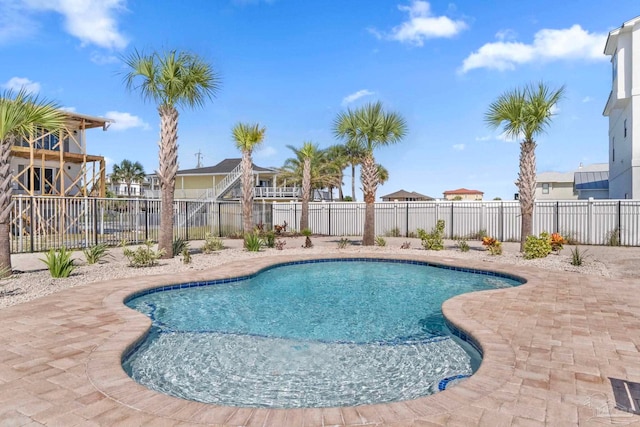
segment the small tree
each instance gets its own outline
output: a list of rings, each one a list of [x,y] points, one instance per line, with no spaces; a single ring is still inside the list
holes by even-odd
[[[131,162],[130,160],[124,159],[120,164],[116,164],[113,166],[112,181],[116,183],[124,183],[127,191],[127,195],[131,197],[131,187],[133,183],[142,184],[146,176],[144,168],[140,162]]]

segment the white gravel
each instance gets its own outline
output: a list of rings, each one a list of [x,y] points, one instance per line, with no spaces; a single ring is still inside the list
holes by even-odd
[[[307,249],[301,247],[304,237],[297,238],[285,238],[286,244],[284,250],[266,249],[257,253],[244,251],[240,240],[225,240],[226,249],[211,254],[193,253],[191,264],[184,264],[180,256],[169,260],[161,260],[159,265],[146,268],[136,268],[130,267],[120,248],[110,248],[109,255],[101,264],[87,265],[81,252],[73,253],[78,266],[68,278],[54,279],[40,260],[44,254],[14,255],[14,270],[20,270],[8,279],[0,280],[0,309],[28,301],[72,287],[94,282],[127,277],[208,269],[234,260],[277,255],[304,253],[316,253],[320,255],[335,252],[356,254],[366,252],[415,254],[433,257],[469,259],[481,260],[490,263],[525,265],[549,270],[566,271],[606,277],[611,277],[610,272],[603,263],[588,257],[583,266],[577,267],[570,265],[570,249],[565,249],[558,255],[553,254],[543,259],[525,260],[518,252],[518,245],[514,243],[503,243],[504,253],[499,256],[491,256],[483,248],[479,242],[469,242],[471,250],[467,252],[460,252],[451,241],[447,241],[443,251],[428,251],[422,250],[419,239],[387,238],[387,247],[363,247],[359,245],[360,238],[356,237],[351,238],[353,244],[343,249],[338,249],[337,245],[338,237],[313,237],[314,247]],[[203,242],[191,242],[190,248],[195,252]],[[411,243],[410,249],[400,249],[401,244],[407,241]]]

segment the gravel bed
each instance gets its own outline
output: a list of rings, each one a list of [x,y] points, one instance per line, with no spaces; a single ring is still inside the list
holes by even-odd
[[[286,238],[285,250],[267,249],[257,253],[244,251],[240,240],[225,240],[226,249],[210,254],[194,253],[190,264],[184,264],[179,256],[173,259],[163,260],[157,266],[144,268],[134,268],[130,267],[120,248],[110,248],[109,255],[101,264],[87,265],[81,252],[73,253],[78,266],[68,278],[53,279],[39,258],[43,258],[43,254],[31,254],[28,271],[18,271],[8,279],[0,280],[0,309],[28,301],[72,287],[94,282],[129,277],[209,269],[231,261],[267,256],[306,253],[314,253],[319,255],[331,253],[394,253],[413,254],[435,258],[473,259],[493,263],[534,266],[545,270],[566,271],[606,277],[612,277],[606,266],[601,262],[588,258],[582,266],[577,267],[570,265],[570,252],[567,248],[558,255],[553,254],[543,259],[525,260],[518,252],[518,245],[505,243],[503,256],[490,256],[478,242],[469,242],[471,249],[467,252],[460,252],[452,242],[448,241],[443,251],[426,251],[421,248],[419,239],[388,238],[386,247],[359,247],[359,238],[353,238],[353,244],[343,249],[337,249],[338,238],[320,238],[313,238],[314,247],[307,249],[301,248],[304,238]],[[401,244],[407,241],[411,243],[411,249],[400,249]],[[202,242],[190,242],[193,250],[200,247]]]

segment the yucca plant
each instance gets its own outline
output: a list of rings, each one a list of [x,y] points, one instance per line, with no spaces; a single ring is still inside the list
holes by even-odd
[[[582,266],[585,261],[586,256],[587,252],[586,250],[581,251],[577,245],[575,248],[571,250],[571,264],[574,266]]]
[[[339,249],[343,249],[350,245],[351,243],[349,239],[342,237],[338,242],[338,247]]]
[[[91,265],[99,262],[105,257],[110,254],[108,254],[107,244],[101,243],[87,248],[83,250],[87,264]]]
[[[72,252],[66,250],[64,246],[59,249],[60,250],[50,249],[45,255],[46,259],[41,259],[47,266],[52,278],[67,278],[76,267],[72,258]]]
[[[375,244],[376,246],[385,247],[386,245],[386,239],[382,236],[376,236],[375,240]]]
[[[175,255],[181,254],[184,250],[189,248],[189,242],[179,237],[175,239],[174,239],[172,243],[172,253]]]
[[[246,250],[252,252],[259,252],[264,245],[263,241],[257,233],[246,233],[244,240],[244,245]]]

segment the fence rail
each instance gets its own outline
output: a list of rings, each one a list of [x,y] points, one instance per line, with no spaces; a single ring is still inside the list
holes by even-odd
[[[125,240],[132,243],[140,243],[146,240],[157,240],[160,226],[160,199],[114,199],[14,196],[11,220],[11,249],[13,253],[42,251],[63,246],[70,248],[82,248],[100,243],[116,245]],[[484,232],[502,241],[518,241],[520,236],[520,209],[517,201],[435,201],[431,202],[384,202],[375,204],[376,216],[375,231],[377,235],[413,236],[418,228],[430,230],[440,218],[445,221],[445,234],[447,238],[471,236]],[[603,245],[616,241],[625,246],[640,246],[640,200],[590,200],[586,201],[537,201],[534,210],[533,232],[559,232],[581,244]],[[223,237],[242,233],[242,209],[240,203],[205,200],[175,200],[174,205],[174,236],[189,240],[203,239],[207,232]],[[314,233],[333,236],[361,235],[364,227],[365,204],[350,202],[313,202],[309,208],[309,225]],[[295,202],[278,203],[256,202],[254,206],[254,223],[263,224],[265,230],[273,229],[273,225],[287,223],[289,230],[298,230],[301,212],[301,203]]]

